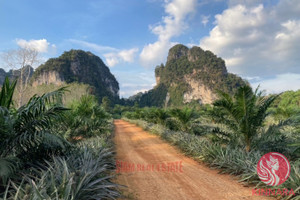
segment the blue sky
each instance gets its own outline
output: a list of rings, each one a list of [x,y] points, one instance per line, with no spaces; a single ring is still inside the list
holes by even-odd
[[[120,95],[125,97],[150,89],[155,85],[154,70],[155,66],[165,62],[169,48],[176,43],[181,43],[187,46],[199,46],[206,50],[210,50],[225,60],[229,72],[235,73],[250,81],[254,87],[260,84],[262,88],[271,93],[287,90],[296,90],[300,88],[300,1],[296,0],[202,0],[87,0],[45,0],[41,1],[33,0],[12,0],[8,1],[0,0],[0,53],[20,47],[29,47],[38,50],[43,58],[57,57],[65,51],[72,49],[81,49],[90,51],[99,56],[109,67],[120,83]],[[6,68],[2,62],[1,67]]]

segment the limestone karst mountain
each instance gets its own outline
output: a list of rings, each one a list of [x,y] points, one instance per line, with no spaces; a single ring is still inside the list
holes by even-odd
[[[217,97],[216,91],[220,90],[225,92],[232,93],[240,86],[246,84],[246,82],[236,75],[227,72],[224,60],[218,57],[211,52],[202,50],[200,47],[195,47],[189,48],[183,45],[179,44],[171,48],[169,52],[166,64],[162,64],[155,69],[156,85],[153,89],[143,94],[136,95],[135,98],[131,98],[142,106],[158,106],[173,105],[177,106],[193,102],[197,102],[201,104],[211,104]]]
[[[119,84],[116,79],[111,73],[109,69],[99,57],[95,55],[90,52],[86,52],[81,50],[71,50],[63,53],[60,57],[56,58],[51,58],[45,63],[38,67],[35,71],[32,78],[32,86],[35,86],[43,84],[54,84],[59,85],[65,82],[67,83],[76,82],[88,84],[94,88],[94,92],[101,100],[103,96],[107,96],[113,100],[119,100]]]

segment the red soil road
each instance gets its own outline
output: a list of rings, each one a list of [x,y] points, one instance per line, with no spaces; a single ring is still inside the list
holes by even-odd
[[[158,136],[152,135],[145,131],[141,128],[122,120],[115,120],[115,140],[117,155],[117,161],[133,165],[130,172],[121,172],[117,179],[117,183],[128,186],[128,188],[123,191],[126,199],[157,200],[185,200],[226,200],[271,199],[266,197],[256,196],[252,196],[252,189],[244,187],[240,184],[231,176],[218,174],[218,170],[213,170],[183,155],[179,150],[160,139]],[[157,168],[152,171],[142,171],[137,169],[139,164],[147,166],[149,164],[155,166],[170,162],[173,163],[178,161],[182,161],[182,172],[166,171],[157,171]],[[125,167],[119,167],[120,171]]]

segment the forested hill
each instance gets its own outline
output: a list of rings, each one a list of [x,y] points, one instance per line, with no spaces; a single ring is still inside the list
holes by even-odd
[[[38,67],[35,71],[32,78],[32,85],[35,86],[43,84],[56,84],[58,85],[64,82],[68,83],[75,82],[84,83],[89,85],[94,88],[94,92],[101,100],[103,96],[108,96],[111,100],[118,101],[119,99],[119,84],[116,79],[111,73],[109,69],[98,56],[95,55],[90,52],[86,52],[81,50],[71,50],[63,53],[59,58],[53,58],[49,59],[46,63]]]
[[[169,52],[166,64],[162,64],[156,67],[155,72],[156,80],[157,84],[153,89],[143,94],[140,94],[130,98],[134,101],[139,103],[140,106],[178,106],[189,103],[211,104],[217,97],[216,90],[220,90],[232,94],[239,87],[247,83],[238,76],[227,72],[224,60],[218,57],[210,51],[205,51],[198,47],[189,48],[183,45],[179,44],[171,48]]]

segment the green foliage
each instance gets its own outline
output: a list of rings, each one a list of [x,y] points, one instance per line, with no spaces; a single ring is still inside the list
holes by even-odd
[[[167,94],[168,90],[166,85],[162,84],[159,84],[158,86],[153,89],[148,91],[143,94],[132,100],[130,101],[134,101],[138,103],[140,107],[152,106],[156,106],[163,107],[161,106],[165,105],[165,101]]]
[[[17,82],[17,80],[16,80],[11,83],[10,82],[8,78],[9,77],[6,77],[2,86],[0,93],[0,106],[9,109],[12,103],[12,100],[14,92]]]
[[[221,125],[214,128],[213,132],[217,138],[224,141],[231,142],[237,144],[245,145],[247,151],[250,151],[253,138],[258,134],[260,130],[263,126],[264,121],[268,114],[267,110],[270,106],[277,96],[263,97],[261,92],[258,92],[258,88],[254,93],[249,85],[245,85],[247,86],[240,87],[235,94],[234,98],[228,94],[224,92],[219,92],[220,96],[220,99],[214,102],[215,109],[212,113],[212,118],[216,123]]]
[[[194,110],[194,109],[186,107],[182,109],[176,108],[169,109],[165,109],[153,107],[149,108],[148,107],[144,108],[137,108],[132,111],[128,111],[124,112],[123,117],[125,117],[129,119],[143,119],[149,122],[163,125],[167,127],[171,130],[191,131],[191,127],[193,123],[193,120],[197,118],[198,116]]]
[[[75,100],[71,106],[72,110],[67,109],[62,105],[65,88],[61,88],[55,91],[39,95],[33,95],[27,103],[18,109],[8,109],[11,101],[11,95],[14,88],[7,83],[1,92],[8,94],[3,97],[8,98],[0,107],[0,199],[100,199],[114,199],[119,197],[118,186],[112,183],[112,178],[111,173],[114,168],[114,161],[112,156],[112,152],[108,149],[112,146],[110,134],[112,130],[112,125],[111,116],[104,111],[99,105],[94,96],[84,96],[78,101]],[[99,137],[94,137],[90,140],[82,142],[75,146],[66,140],[78,133],[79,136],[89,137],[99,135]],[[69,133],[63,132],[67,130],[71,130]]]
[[[102,98],[102,102],[101,106],[103,107],[106,112],[110,112],[111,108],[111,102],[107,96],[106,96]]]
[[[59,90],[39,96],[33,96],[28,103],[17,110],[8,110],[6,107],[0,106],[0,119],[1,123],[0,136],[1,134],[0,143],[0,167],[3,170],[0,178],[5,183],[7,179],[11,177],[21,165],[29,162],[33,163],[47,158],[50,154],[55,152],[59,154],[62,150],[68,146],[68,143],[58,136],[55,135],[52,130],[55,120],[61,119],[62,115],[67,109],[62,106],[59,101],[65,89],[63,88]]]
[[[135,108],[131,106],[124,106],[119,104],[115,104],[113,108],[112,109],[113,118],[116,119],[120,119],[122,115],[126,113],[127,112],[135,111],[134,110]]]
[[[183,95],[187,90],[188,92],[188,85],[185,83],[181,83],[179,82],[178,84],[174,84],[174,86],[172,87],[170,87],[169,92],[170,99],[168,103],[168,105],[175,106],[182,106],[183,104]]]
[[[270,110],[273,114],[274,118],[278,121],[281,120],[285,120],[295,115],[296,115],[300,114],[300,90],[296,91],[287,91],[279,95],[279,96],[277,99],[272,105],[270,109]]]
[[[3,198],[6,199],[38,200],[51,199],[62,200],[101,199],[114,199],[120,196],[117,188],[119,186],[111,182],[112,177],[110,174],[111,170],[114,169],[114,161],[112,156],[112,152],[102,146],[102,140],[98,138],[94,138],[93,140],[83,142],[78,144],[75,150],[65,157],[54,157],[51,162],[48,162],[40,168],[34,169],[38,175],[33,177],[26,175],[21,183],[17,184],[13,182],[11,184],[12,188],[6,192],[8,198]]]
[[[171,115],[176,118],[180,122],[182,129],[182,131],[188,131],[191,123],[192,123],[192,120],[196,117],[196,113],[194,112],[193,108],[190,108],[186,107],[182,109],[177,108],[173,109],[170,110]]]
[[[85,95],[80,98],[80,100],[75,100],[68,106],[72,109],[65,114],[65,120],[61,126],[59,126],[57,132],[61,133],[64,137],[64,138],[68,139],[72,141],[80,140],[86,138],[108,134],[110,131],[110,123],[107,122],[111,119],[111,115],[106,112],[103,108],[99,106],[98,102],[94,96],[90,95]]]

